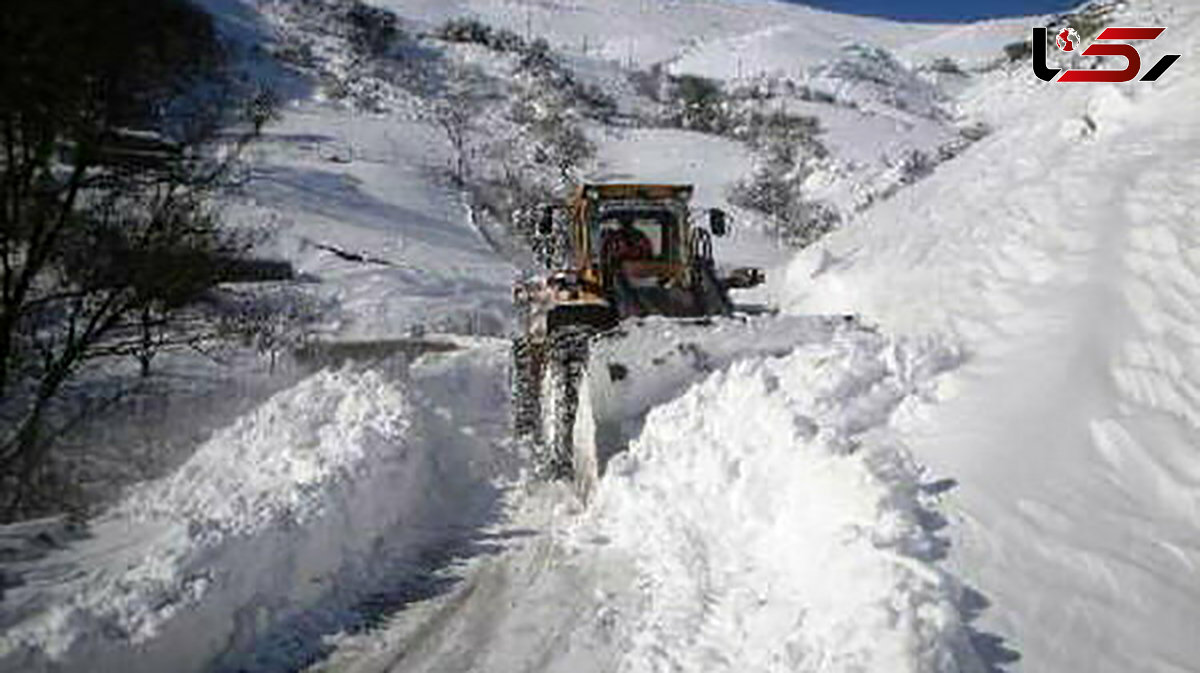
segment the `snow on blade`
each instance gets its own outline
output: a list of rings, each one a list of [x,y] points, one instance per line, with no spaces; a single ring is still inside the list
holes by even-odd
[[[957,364],[958,353],[934,342],[895,343],[865,331],[800,348],[787,357],[744,360],[715,374],[673,402],[655,409],[628,453],[615,456],[597,494],[595,526],[636,559],[640,609],[627,627],[634,645],[622,660],[621,670],[840,671],[981,671],[959,609],[960,585],[937,565],[944,544],[931,531],[934,516],[921,489],[922,474],[887,428],[894,414],[915,410],[921,397],[934,395],[933,375]]]

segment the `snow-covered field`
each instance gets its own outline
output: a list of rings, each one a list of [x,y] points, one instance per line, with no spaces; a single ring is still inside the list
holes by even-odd
[[[1142,55],[1185,54],[1157,84],[1045,85],[1022,63],[972,73],[951,92],[914,75],[898,92],[909,110],[887,105],[873,86],[838,88],[855,106],[802,103],[820,118],[832,162],[811,187],[836,196],[879,186],[891,157],[947,142],[959,123],[985,121],[993,132],[917,181],[870,205],[798,257],[774,247],[748,212],[716,250],[721,261],[769,266],[770,286],[752,297],[784,311],[700,327],[648,319],[625,341],[599,344],[591,408],[620,446],[584,503],[564,486],[530,481],[525,457],[507,440],[507,342],[503,335],[514,264],[470,215],[468,199],[444,175],[453,154],[436,126],[407,98],[380,112],[357,112],[308,92],[293,100],[256,150],[248,189],[229,214],[276,230],[272,243],[337,310],[324,328],[339,339],[382,340],[423,332],[453,349],[332,366],[303,377],[198,445],[179,470],[136,488],[79,533],[48,522],[0,531],[0,544],[45,526],[46,554],[7,553],[0,616],[0,671],[99,671],[1190,671],[1200,657],[1200,463],[1200,275],[1195,213],[1200,207],[1200,75],[1192,61],[1200,15],[1193,6],[1143,1],[1119,11],[1113,25],[1168,25],[1168,32]],[[818,85],[845,62],[851,40],[891,49],[904,73],[938,55],[984,66],[1037,20],[1004,20],[969,26],[906,26],[763,1],[383,2],[411,25],[429,27],[465,15],[548,38],[588,77],[612,77],[625,63],[734,79],[777,69]],[[728,188],[753,169],[752,151],[733,139],[680,130],[588,124],[598,154],[586,172],[595,179],[696,182],[698,206],[725,206]],[[231,23],[258,22],[253,5],[212,1]],[[374,262],[330,255],[330,247]]]

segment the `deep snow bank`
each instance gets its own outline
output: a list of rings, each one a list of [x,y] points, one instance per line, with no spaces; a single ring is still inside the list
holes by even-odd
[[[1138,3],[1110,18],[1109,25],[1169,27],[1160,40],[1137,46],[1147,67],[1165,53],[1186,54],[1156,84],[1098,85],[1044,84],[1024,65],[996,73],[965,101],[998,129],[990,138],[799,258],[791,269],[792,310],[856,312],[899,334],[948,334],[970,354],[970,362],[946,382],[956,393],[907,430],[907,442],[922,462],[961,481],[951,497],[951,563],[994,604],[980,623],[1007,638],[1029,671],[1187,671],[1200,656],[1194,625],[1200,622],[1200,549],[1196,543],[1200,477],[1195,458],[1200,439],[1200,263],[1196,222],[1200,206],[1199,72],[1194,57],[1200,18],[1194,6]]]
[[[631,441],[642,433],[649,411],[677,398],[710,373],[726,368],[735,361],[787,354],[799,346],[827,342],[839,335],[862,329],[850,316],[798,316],[784,317],[763,315],[686,321],[657,317],[628,320],[619,328],[591,341],[588,364],[581,381],[574,436],[576,473],[582,495],[586,501],[612,455],[627,449]]]
[[[472,353],[457,353],[413,375],[420,389],[376,371],[323,371],[286,390],[208,441],[175,473],[136,492],[91,528],[93,538],[30,569],[24,586],[10,592],[0,613],[5,629],[0,641],[0,669],[16,671],[185,671],[271,668],[299,654],[288,648],[318,648],[323,618],[336,627],[336,611],[350,609],[368,593],[387,591],[387,583],[432,546],[450,541],[487,516],[496,499],[488,478],[495,457],[487,442],[454,434],[480,422],[481,410],[503,414],[503,348],[485,346]],[[456,424],[441,398],[449,394],[461,402],[477,400],[470,418]]]
[[[654,409],[628,452],[615,456],[596,496],[593,525],[616,549],[635,558],[637,609],[626,626],[631,643],[619,670],[842,671],[972,671],[979,667],[960,611],[960,585],[937,565],[944,544],[934,535],[922,473],[888,429],[894,415],[917,412],[923,399],[937,394],[933,377],[958,362],[958,354],[933,342],[894,343],[867,330],[838,330],[783,357],[747,359],[718,371],[674,401]]]

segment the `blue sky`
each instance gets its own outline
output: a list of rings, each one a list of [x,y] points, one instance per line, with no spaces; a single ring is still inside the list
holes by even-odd
[[[929,21],[964,21],[990,17],[1041,14],[1066,10],[1080,4],[1080,0],[978,0],[970,3],[957,0],[803,0],[798,3],[845,13],[864,14],[906,20]]]

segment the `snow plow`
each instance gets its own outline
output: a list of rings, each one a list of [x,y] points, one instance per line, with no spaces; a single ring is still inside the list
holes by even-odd
[[[590,442],[575,442],[582,381],[587,371],[591,344],[597,339],[623,339],[634,325],[626,319],[656,316],[697,324],[734,312],[728,290],[758,286],[765,279],[762,270],[743,266],[724,276],[718,275],[712,252],[712,237],[726,235],[727,217],[720,209],[707,210],[707,228],[692,223],[690,185],[642,184],[585,184],[576,187],[565,203],[542,208],[533,241],[542,269],[532,277],[519,281],[514,288],[518,332],[513,341],[512,394],[514,436],[531,448],[538,474],[544,478],[590,482],[604,468]]]

